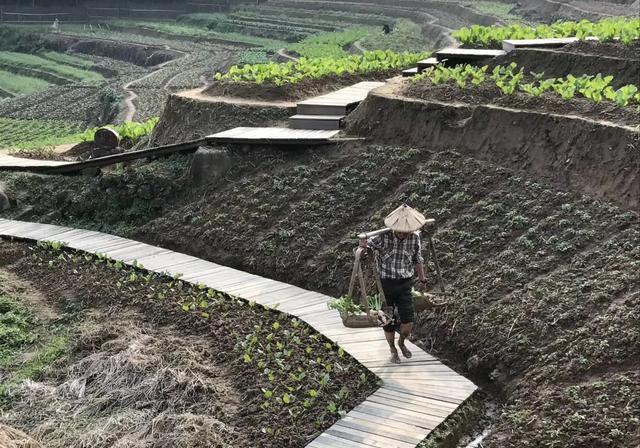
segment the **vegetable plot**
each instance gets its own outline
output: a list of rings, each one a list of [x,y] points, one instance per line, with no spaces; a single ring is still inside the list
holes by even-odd
[[[29,54],[2,51],[0,54],[0,65],[7,68],[11,68],[26,69],[49,73],[74,81],[81,81],[96,82],[104,80],[103,76],[98,73],[82,69],[49,59]],[[51,52],[47,55],[51,59]]]
[[[622,18],[608,18],[595,23],[587,20],[582,20],[578,22],[567,21],[554,23],[550,25],[545,24],[534,26],[515,24],[504,26],[485,26],[473,25],[469,27],[464,27],[453,33],[454,37],[466,47],[501,48],[503,40],[510,39],[526,39],[576,37],[582,39],[593,36],[603,41],[618,39],[625,44],[629,44],[634,40],[640,39],[640,19]]]
[[[227,74],[217,73],[214,78],[218,81],[243,82],[252,82],[257,84],[272,83],[278,86],[296,83],[306,79],[316,79],[331,75],[358,74],[401,68],[405,68],[428,56],[426,53],[396,53],[392,51],[372,51],[360,55],[356,55],[340,58],[301,58],[298,62],[273,63],[238,66],[233,66]]]
[[[461,65],[451,68],[441,66],[433,67],[412,79],[413,83],[428,79],[435,85],[446,83],[454,83],[461,89],[477,86],[489,81],[493,82],[503,95],[511,95],[517,92],[522,92],[537,98],[546,92],[552,92],[567,100],[571,100],[578,94],[598,104],[604,100],[615,102],[620,107],[624,107],[633,103],[640,104],[640,94],[636,85],[630,84],[616,90],[611,86],[614,76],[590,75],[583,75],[579,77],[569,75],[565,78],[545,78],[543,73],[533,74],[533,80],[528,83],[522,67],[518,69],[516,64],[512,63],[508,66],[497,66],[488,74],[488,65],[480,68],[470,65]]]

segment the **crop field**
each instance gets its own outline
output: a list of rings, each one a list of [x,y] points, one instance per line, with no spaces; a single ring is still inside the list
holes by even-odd
[[[0,148],[15,148],[22,149],[37,148],[45,146],[52,146],[80,141],[79,135],[84,129],[81,123],[57,120],[30,120],[7,118],[0,117]]]
[[[578,22],[564,21],[548,25],[529,26],[516,23],[508,26],[493,26],[485,27],[477,25],[460,29],[453,33],[454,37],[460,41],[462,45],[468,47],[501,48],[503,39],[524,39],[545,38],[576,37],[582,39],[589,37],[595,37],[603,41],[618,39],[623,43],[628,44],[635,40],[640,39],[640,19],[628,18],[612,18],[594,22],[583,20]]]
[[[453,68],[448,68],[441,66],[431,68],[412,79],[413,84],[420,84],[422,80],[427,80],[433,85],[439,85],[447,83],[454,84],[461,89],[479,87],[491,81],[503,95],[512,95],[517,92],[522,92],[533,97],[539,97],[548,92],[552,92],[565,100],[570,100],[579,95],[597,104],[603,101],[611,101],[619,107],[625,107],[631,105],[640,105],[640,95],[638,86],[630,84],[614,89],[610,84],[614,81],[614,76],[569,75],[565,78],[544,78],[542,74],[536,77],[529,82],[525,79],[524,69],[513,63],[508,66],[496,66],[489,75],[488,66],[476,67],[469,65],[459,65]]]
[[[22,53],[8,52],[0,52],[0,67],[21,68],[33,70],[41,72],[51,73],[70,80],[80,82],[98,82],[104,79],[99,73],[89,71],[81,69],[47,58]]]
[[[0,96],[9,97],[17,96],[23,94],[28,94],[40,91],[45,90],[49,87],[49,83],[41,79],[37,78],[19,75],[4,70],[0,70]]]
[[[219,81],[240,82],[249,82],[257,84],[270,83],[279,86],[286,84],[294,84],[306,79],[320,79],[329,75],[344,74],[372,73],[392,69],[399,69],[407,67],[426,57],[427,53],[397,53],[390,51],[366,52],[360,56],[351,56],[336,58],[329,57],[323,58],[302,58],[298,61],[278,64],[274,63],[239,66],[232,66],[227,73],[217,73],[214,78]]]

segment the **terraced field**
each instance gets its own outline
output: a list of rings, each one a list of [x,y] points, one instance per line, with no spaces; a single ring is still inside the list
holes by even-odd
[[[342,121],[348,138],[337,145],[284,151],[274,147],[215,146],[215,150],[106,167],[99,176],[45,176],[0,172],[0,216],[93,229],[137,239],[337,297],[347,292],[358,232],[380,228],[387,213],[406,202],[437,222],[431,230],[448,294],[438,306],[419,312],[411,340],[483,389],[418,446],[422,448],[464,447],[511,448],[629,448],[640,446],[640,227],[637,208],[640,186],[636,165],[640,98],[637,57],[639,42],[636,22],[618,21],[614,32],[587,22],[528,28],[529,24],[459,31],[458,35],[467,47],[499,47],[504,37],[532,37],[525,33],[555,32],[584,37],[597,28],[599,42],[582,41],[560,48],[519,50],[483,64],[433,68],[412,79],[396,79],[377,90]],[[10,312],[15,337],[0,397],[12,397],[8,423],[51,447],[95,446],[105,436],[104,421],[111,422],[108,445],[176,441],[190,446],[303,446],[375,388],[375,379],[299,322],[207,289],[119,264],[101,257],[85,257],[46,243],[38,247],[0,241],[0,319]],[[288,109],[249,104],[261,94],[280,100],[353,80],[346,75],[388,77],[426,57],[429,47],[449,45],[453,28],[500,25],[518,18],[605,17],[631,7],[592,1],[522,0],[518,2],[272,0],[263,4],[242,5],[224,14],[190,14],[172,22],[121,21],[95,29],[65,24],[64,32],[107,46],[117,41],[158,49],[158,64],[119,53],[117,59],[39,52],[39,63],[71,67],[54,73],[66,83],[0,100],[0,146],[38,145],[42,136],[56,142],[96,124],[104,115],[105,97],[117,105],[126,94],[137,120],[163,114],[152,144],[168,144],[242,122],[259,126],[285,120]],[[41,324],[7,295],[6,285],[30,276],[37,295],[66,298],[48,311],[64,314],[64,328]],[[228,158],[231,168],[204,184],[195,181],[202,153]],[[30,368],[28,329],[43,340],[54,362]],[[72,411],[57,399],[76,390],[73,380],[86,370],[91,378]],[[234,95],[240,91],[237,104],[197,100],[209,95]],[[291,56],[330,56],[321,60],[275,63]],[[177,90],[193,89],[211,83],[197,95],[167,97]],[[413,49],[416,55],[361,52],[381,48],[397,51]],[[428,260],[428,288],[435,288],[435,262]],[[100,86],[78,76],[84,72],[101,73]],[[124,397],[105,408],[103,392]],[[107,369],[119,385],[115,391],[103,379]],[[155,125],[155,119],[142,126],[147,134]],[[70,417],[91,410],[86,419]]]

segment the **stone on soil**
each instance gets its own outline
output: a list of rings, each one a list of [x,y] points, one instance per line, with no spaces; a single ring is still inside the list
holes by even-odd
[[[223,175],[232,167],[233,163],[228,151],[206,147],[199,147],[194,156],[190,170],[190,176],[193,182],[196,186],[200,186],[212,183],[219,179]]]

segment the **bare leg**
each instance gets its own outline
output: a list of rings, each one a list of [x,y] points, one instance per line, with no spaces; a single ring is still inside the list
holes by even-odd
[[[395,346],[395,331],[387,332],[389,331],[384,331],[385,337],[390,347],[391,354],[391,358],[390,361],[397,364],[400,363],[400,359],[398,353],[398,352]]]
[[[405,339],[409,337],[412,331],[413,323],[400,324],[400,334],[398,342],[398,345],[400,348],[404,357],[408,359],[412,357],[411,353],[405,345]]]

